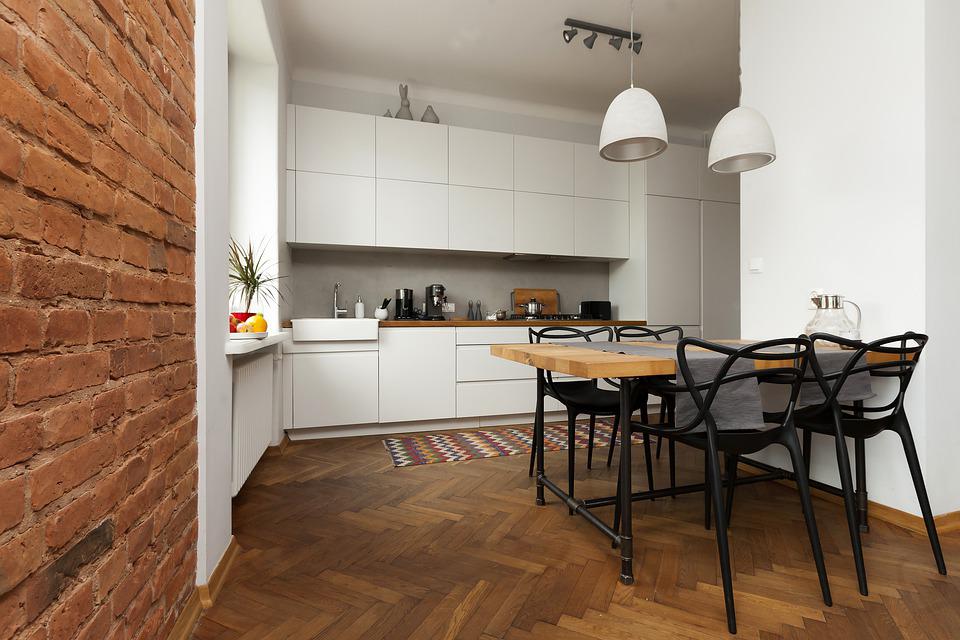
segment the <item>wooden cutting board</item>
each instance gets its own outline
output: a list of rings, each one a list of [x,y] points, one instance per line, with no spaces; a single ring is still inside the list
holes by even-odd
[[[514,307],[510,313],[523,313],[516,305],[527,303],[532,297],[544,305],[543,315],[552,315],[560,313],[558,291],[554,289],[517,288],[512,291]]]

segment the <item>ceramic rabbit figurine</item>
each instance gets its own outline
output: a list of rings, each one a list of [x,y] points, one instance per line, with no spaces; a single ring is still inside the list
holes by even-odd
[[[395,118],[402,119],[412,120],[413,118],[410,108],[410,102],[408,98],[408,86],[404,84],[399,84],[399,90],[401,101],[401,105],[396,114]]]

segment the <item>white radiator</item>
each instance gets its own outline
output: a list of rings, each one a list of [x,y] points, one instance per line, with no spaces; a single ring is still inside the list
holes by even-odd
[[[273,349],[266,352],[235,359],[233,365],[232,447],[233,453],[232,476],[232,493],[235,497],[270,443],[274,419],[274,358]]]

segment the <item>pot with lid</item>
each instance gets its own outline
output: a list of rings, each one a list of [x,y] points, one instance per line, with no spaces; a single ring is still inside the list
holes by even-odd
[[[542,315],[544,307],[543,303],[538,302],[535,298],[530,298],[529,302],[525,303],[517,303],[516,305],[518,309],[520,309],[522,314],[527,317],[536,317]]]

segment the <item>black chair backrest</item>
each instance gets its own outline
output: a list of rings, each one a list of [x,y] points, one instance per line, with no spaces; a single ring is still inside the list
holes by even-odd
[[[872,413],[902,409],[904,396],[923,350],[929,339],[927,335],[909,332],[899,335],[889,336],[870,342],[846,339],[832,334],[816,333],[809,336],[813,343],[810,367],[825,399],[821,406],[828,407],[836,404],[844,410]],[[851,376],[865,373],[877,377],[898,378],[899,388],[895,398],[887,405],[870,407],[855,407],[839,403],[839,394]],[[817,353],[818,348],[822,351],[829,348],[842,348],[851,355],[840,370],[825,372]]]
[[[684,338],[677,345],[677,362],[683,385],[682,390],[690,394],[698,409],[697,414],[685,424],[663,430],[667,432],[681,433],[689,431],[704,423],[708,431],[716,433],[717,424],[711,412],[711,408],[724,386],[736,382],[754,379],[758,382],[790,385],[790,394],[786,410],[782,415],[781,427],[790,423],[803,380],[812,347],[810,340],[805,335],[797,338],[784,338],[765,341],[738,347],[714,343],[697,338]],[[722,354],[726,357],[711,379],[697,379],[689,365],[687,351],[692,348]],[[735,371],[730,371],[743,360],[751,361],[752,366],[745,370],[741,367]]]
[[[655,329],[639,325],[616,326],[615,331],[616,341],[629,340],[634,340],[653,339],[657,341],[663,341],[665,336],[671,341],[675,340],[680,341],[684,336],[682,327],[676,325],[660,329]],[[675,336],[669,335],[676,332]]]

